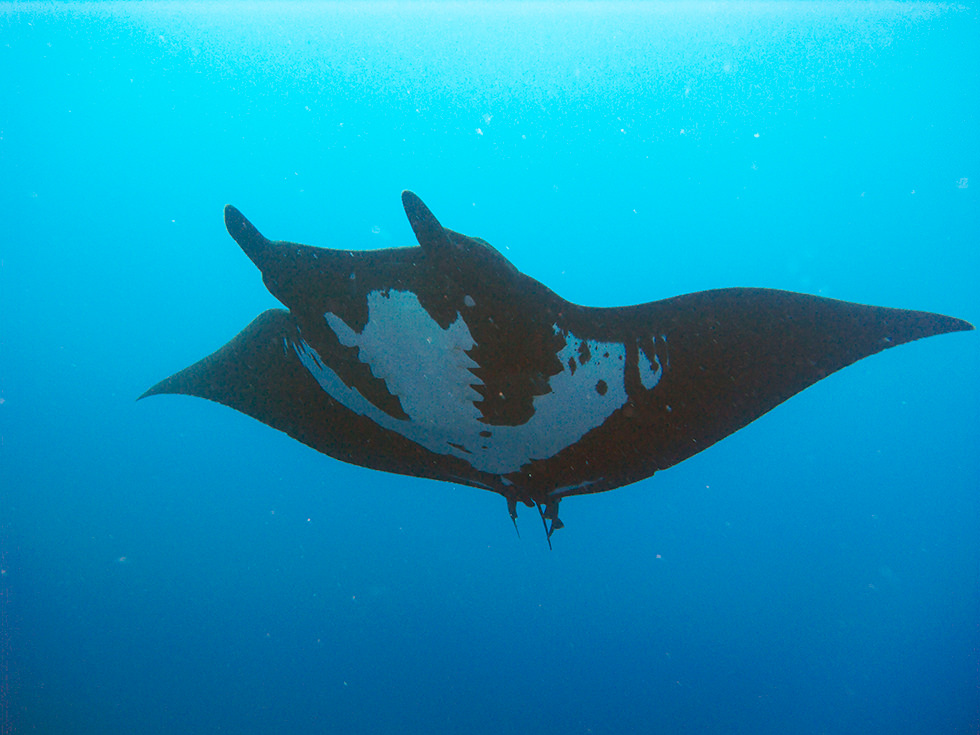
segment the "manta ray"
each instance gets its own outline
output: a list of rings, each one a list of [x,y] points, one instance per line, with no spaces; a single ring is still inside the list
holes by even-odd
[[[369,468],[481,488],[503,495],[516,529],[518,503],[537,508],[548,538],[559,527],[558,503],[570,496],[602,492],[642,480],[702,451],[833,372],[884,349],[929,336],[974,329],[967,321],[931,313],[866,305],[766,288],[728,288],[698,292],[632,306],[596,308],[571,303],[518,269],[486,241],[444,228],[417,195],[405,190],[401,200],[419,246],[370,251],[334,250],[266,239],[234,206],[224,208],[226,229],[260,271],[266,288],[287,308],[264,311],[224,347],[150,388],[142,395],[183,394],[218,402],[252,417],[333,458]]]

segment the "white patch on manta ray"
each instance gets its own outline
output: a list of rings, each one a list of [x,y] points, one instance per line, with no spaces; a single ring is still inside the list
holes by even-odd
[[[483,423],[475,403],[481,396],[471,387],[481,383],[468,369],[478,365],[465,352],[476,345],[461,315],[445,331],[430,317],[413,292],[375,290],[368,295],[369,321],[359,334],[332,312],[323,315],[343,345],[358,348],[360,361],[368,365],[375,377],[384,379],[390,391],[398,397],[409,420],[393,418],[344,383],[305,340],[291,344],[302,363],[327,393],[350,410],[439,454],[455,456],[470,463],[477,470],[500,475],[516,471],[534,459],[547,459],[582,438],[590,430],[599,426],[627,400],[624,381],[625,348],[622,343],[587,342],[592,357],[573,372],[567,367],[571,358],[577,358],[582,341],[568,333],[565,346],[557,355],[564,369],[549,379],[550,392],[533,398],[534,414],[526,423],[516,426],[496,426]],[[647,360],[647,380],[663,373],[658,359],[656,372]]]
[[[658,355],[654,355],[653,360],[656,365],[655,370],[653,365],[642,349],[639,349],[638,362],[640,379],[643,387],[649,390],[654,388],[659,382],[663,374],[663,366]]]
[[[358,359],[369,366],[374,376],[385,381],[390,392],[398,397],[411,422],[421,427],[460,426],[476,421],[480,414],[473,402],[482,398],[471,386],[480,382],[468,369],[478,366],[466,353],[475,343],[466,324],[460,315],[445,331],[429,316],[414,293],[398,291],[383,292],[373,291],[368,295],[369,320],[359,335],[338,316],[329,312],[323,316],[343,346],[359,348]]]

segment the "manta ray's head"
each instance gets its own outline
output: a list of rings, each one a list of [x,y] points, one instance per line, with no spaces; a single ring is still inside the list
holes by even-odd
[[[394,262],[426,266],[441,274],[444,283],[465,284],[471,300],[492,291],[496,297],[504,297],[507,289],[513,289],[515,299],[521,294],[551,292],[538,282],[520,273],[510,261],[486,241],[444,228],[420,198],[410,191],[403,191],[402,198],[405,211],[424,257],[419,261],[417,249],[408,247],[383,251],[358,251],[318,248],[287,241],[274,241],[267,238],[234,206],[225,206],[225,223],[229,233],[262,274],[264,283],[272,295],[291,310],[322,313],[336,309],[363,285],[363,279],[375,276]],[[390,272],[390,278],[397,282],[399,276]],[[377,286],[384,288],[383,276]]]

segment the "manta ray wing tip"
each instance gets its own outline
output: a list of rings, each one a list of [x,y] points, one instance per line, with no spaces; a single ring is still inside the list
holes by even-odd
[[[974,325],[968,321],[953,317],[940,314],[928,314],[928,320],[932,327],[929,333],[923,336],[931,336],[959,332],[971,331],[975,330]]]
[[[145,398],[155,395],[163,394],[168,392],[165,387],[165,385],[169,379],[166,379],[158,383],[145,391],[135,399],[139,401]]]

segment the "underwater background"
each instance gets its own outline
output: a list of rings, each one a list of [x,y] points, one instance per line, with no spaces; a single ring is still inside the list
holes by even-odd
[[[224,344],[262,310],[276,305],[257,271],[223,229],[222,206],[232,202],[270,238],[349,249],[415,245],[398,193],[412,188],[447,227],[488,240],[521,269],[572,301],[599,306],[635,303],[724,286],[763,286],[980,320],[980,24],[976,4],[857,2],[642,3],[0,3],[0,733],[129,733],[976,733],[980,724],[980,343],[975,332],[934,337],[874,356],[831,376],[704,453],[631,487],[568,500],[550,552],[535,511],[521,506],[518,539],[500,496],[471,488],[380,473],[334,461],[239,413],[185,396],[134,400],[151,385]]]

